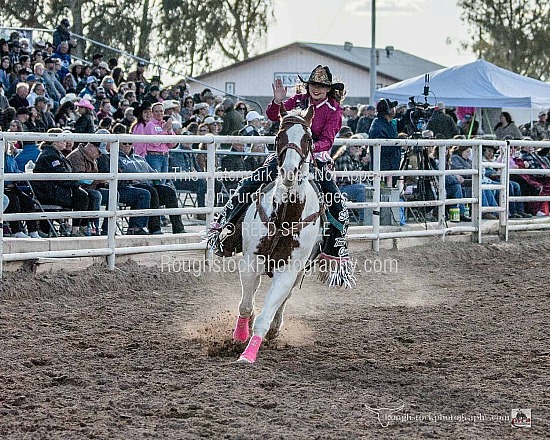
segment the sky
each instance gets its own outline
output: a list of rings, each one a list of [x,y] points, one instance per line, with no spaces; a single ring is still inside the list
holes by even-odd
[[[474,53],[460,49],[460,43],[469,40],[468,26],[460,20],[461,10],[456,4],[456,0],[377,0],[376,5],[376,47],[381,48],[388,46],[448,67],[467,63],[477,59]],[[274,49],[297,41],[340,45],[347,41],[358,47],[371,47],[371,0],[275,0],[274,10],[276,22],[268,31],[266,51]]]

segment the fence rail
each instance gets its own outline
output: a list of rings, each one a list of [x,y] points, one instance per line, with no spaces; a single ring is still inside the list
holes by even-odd
[[[550,147],[549,142],[476,140],[388,140],[336,139],[336,145],[368,145],[373,151],[372,171],[334,172],[336,176],[360,177],[372,187],[372,201],[361,203],[347,203],[350,209],[373,209],[372,232],[362,234],[357,227],[350,227],[348,236],[350,240],[372,240],[375,252],[380,250],[380,240],[391,238],[410,237],[444,237],[450,233],[471,233],[475,241],[482,242],[481,220],[483,212],[496,212],[499,217],[499,235],[507,241],[509,230],[549,229],[550,225],[536,222],[515,222],[511,225],[508,220],[509,202],[550,202],[550,196],[510,196],[508,185],[510,175],[525,174],[550,175],[550,169],[509,169],[509,146]],[[115,236],[116,220],[121,217],[186,214],[206,214],[208,223],[221,208],[215,206],[215,179],[238,179],[250,175],[250,171],[218,171],[216,167],[216,155],[228,155],[228,150],[219,150],[219,144],[232,142],[274,144],[274,137],[212,136],[155,136],[155,142],[182,143],[201,143],[206,145],[206,151],[191,151],[195,154],[207,154],[207,170],[203,172],[135,173],[118,173],[119,143],[124,142],[151,142],[151,136],[82,134],[18,133],[5,132],[0,134],[0,185],[3,189],[6,181],[80,180],[87,179],[109,181],[109,207],[116,207],[118,182],[132,180],[184,180],[206,179],[207,185],[206,207],[194,207],[130,210],[109,209],[95,212],[87,211],[42,212],[9,214],[0,213],[0,221],[83,218],[107,218],[109,223],[107,241],[107,247],[99,248],[9,253],[4,253],[4,236],[0,231],[0,274],[2,270],[2,262],[43,258],[60,258],[82,256],[106,256],[109,268],[114,269],[116,256],[140,253],[192,250],[205,250],[207,245],[199,240],[200,234],[185,234],[196,239],[200,242],[146,246],[121,247]],[[10,174],[4,173],[4,158],[6,143],[18,141],[54,141],[57,140],[110,142],[110,172],[93,174],[83,173],[32,173]],[[403,148],[438,147],[438,169],[380,171],[380,150],[387,146],[399,146]],[[398,178],[407,177],[433,176],[436,183],[438,196],[437,200],[393,201],[381,201],[382,180],[389,177]],[[383,231],[380,224],[380,208],[437,207],[437,221],[435,226],[425,230]],[[445,170],[447,148],[455,145],[471,146],[473,150],[472,169],[464,170]],[[472,196],[459,199],[446,199],[445,176],[466,175],[472,176]],[[445,205],[471,203],[471,225],[449,225],[445,218]],[[499,207],[480,207],[480,197],[483,190],[499,190]],[[482,184],[483,169],[488,166],[501,170],[501,183]],[[500,150],[502,162],[483,162],[482,157],[482,146],[495,146]],[[172,150],[176,154],[182,150]]]

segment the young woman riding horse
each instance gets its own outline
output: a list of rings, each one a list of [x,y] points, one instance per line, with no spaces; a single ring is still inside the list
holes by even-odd
[[[319,65],[311,73],[307,81],[300,79],[305,84],[306,94],[297,94],[286,100],[287,89],[278,78],[273,85],[274,98],[267,108],[266,115],[273,121],[279,120],[279,111],[281,103],[286,110],[300,109],[305,110],[313,104],[315,112],[311,126],[315,164],[318,169],[318,182],[328,209],[326,213],[329,225],[326,231],[319,260],[325,260],[331,272],[326,278],[329,285],[350,286],[354,282],[353,271],[350,261],[345,237],[349,221],[345,200],[342,196],[330,172],[332,161],[329,153],[335,138],[341,127],[343,111],[340,104],[345,95],[344,84],[332,81],[332,75],[328,67]],[[236,233],[236,226],[246,208],[252,201],[252,195],[264,184],[272,182],[277,177],[277,156],[273,154],[267,158],[263,166],[259,168],[249,177],[242,180],[235,193],[212,224],[209,233],[209,242],[218,256],[230,256],[240,248],[240,235]]]

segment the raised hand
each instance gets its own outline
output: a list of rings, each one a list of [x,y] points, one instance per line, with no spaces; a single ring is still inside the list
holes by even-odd
[[[274,98],[275,103],[280,103],[284,101],[286,97],[287,91],[287,87],[284,87],[281,79],[276,79],[272,86]]]

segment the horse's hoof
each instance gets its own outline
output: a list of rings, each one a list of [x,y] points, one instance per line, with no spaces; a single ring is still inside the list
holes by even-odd
[[[255,358],[254,360],[244,356],[245,355],[241,355],[237,361],[238,363],[245,364],[252,364],[255,362]]]
[[[241,363],[255,363],[258,351],[262,342],[262,338],[258,335],[254,335],[250,340],[246,348],[240,357],[238,361]]]
[[[233,333],[233,340],[239,342],[246,342],[249,337],[249,322],[250,318],[246,318],[238,317],[237,323]]]

